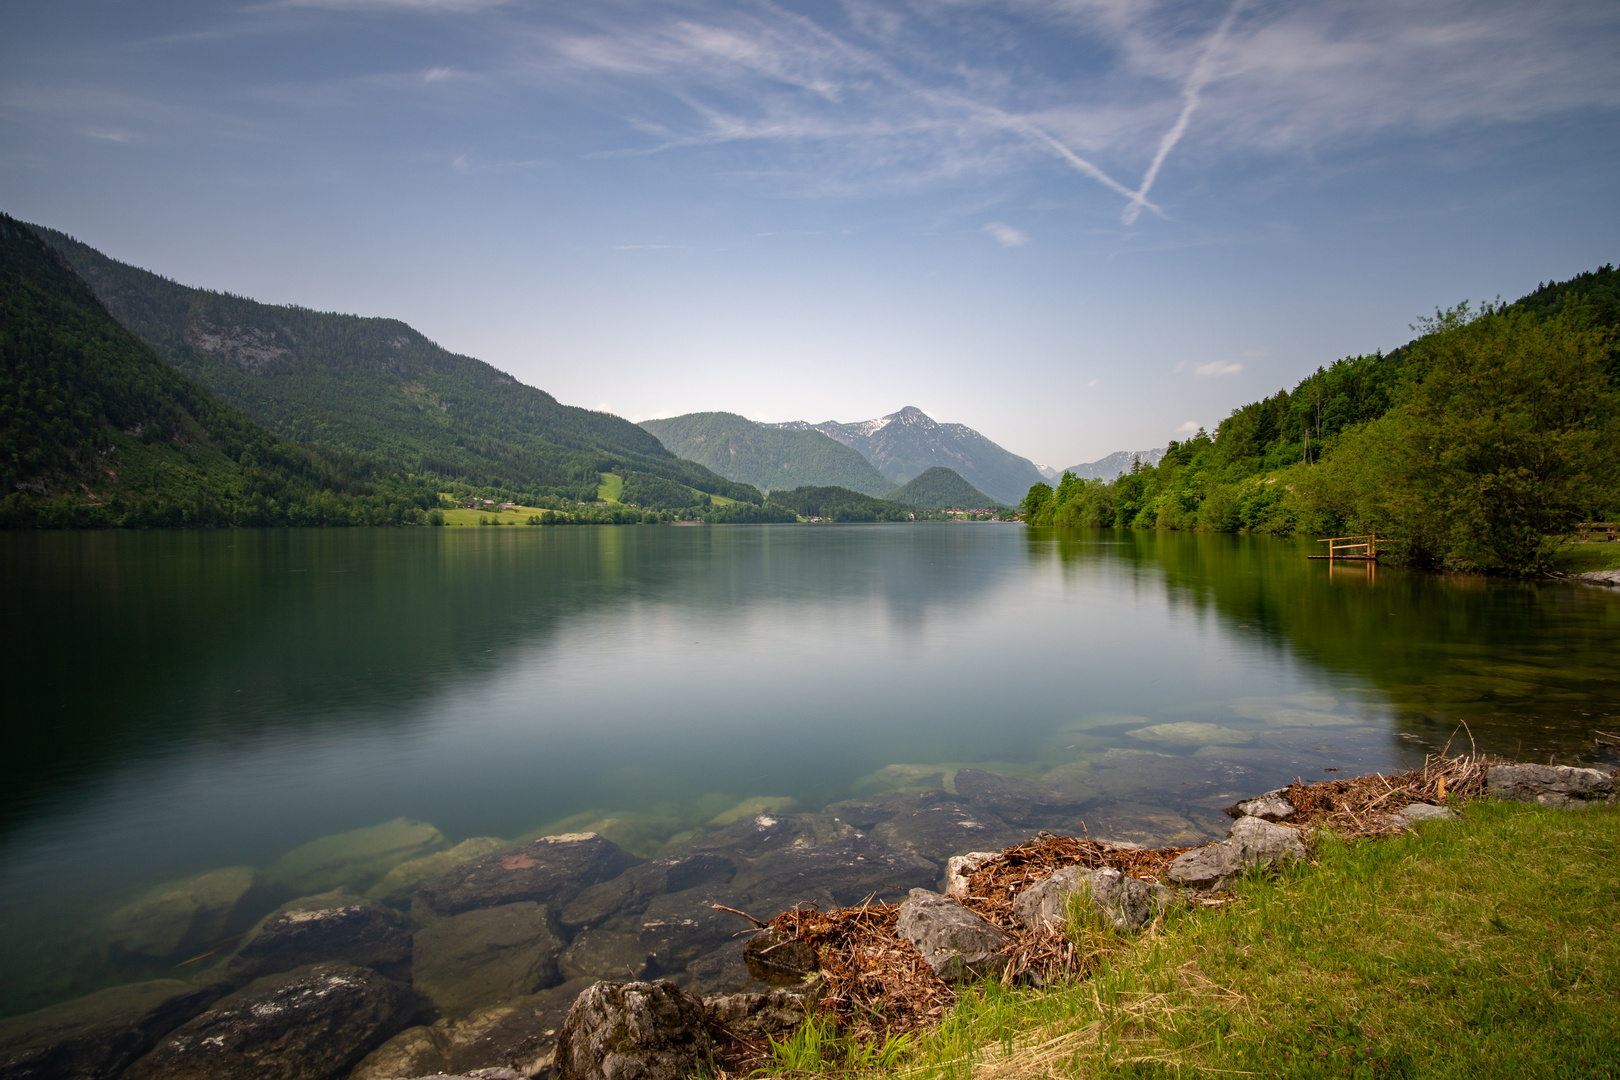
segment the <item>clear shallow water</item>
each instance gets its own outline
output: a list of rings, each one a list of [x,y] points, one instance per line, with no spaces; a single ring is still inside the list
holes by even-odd
[[[100,931],[107,914],[155,884],[229,865],[267,866],[297,844],[402,816],[434,824],[452,841],[594,828],[647,856],[750,798],[808,811],[856,794],[946,785],[963,765],[1066,785],[1089,795],[1084,827],[1097,837],[1194,844],[1223,830],[1221,805],[1296,777],[1408,768],[1448,741],[1532,759],[1609,760],[1602,733],[1620,731],[1620,596],[1585,587],[1504,583],[1307,562],[1313,546],[1243,537],[1114,532],[1067,533],[990,525],[384,530],[2,535],[4,673],[10,694],[0,812],[0,1015],[122,980],[167,973],[106,961]]]

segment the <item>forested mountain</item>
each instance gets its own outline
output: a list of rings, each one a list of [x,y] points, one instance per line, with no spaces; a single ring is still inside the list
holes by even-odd
[[[988,509],[998,506],[997,502],[971,485],[952,470],[939,465],[929,469],[889,494],[887,498],[894,502],[927,510],[941,510],[953,508],[976,509]]]
[[[880,497],[896,487],[857,451],[813,429],[789,429],[760,424],[733,413],[704,412],[642,422],[641,427],[654,434],[667,449],[687,460],[696,461],[722,476],[769,491],[808,486],[837,486]]]
[[[888,479],[902,484],[935,465],[952,469],[979,490],[1010,504],[1018,500],[1032,483],[1040,482],[1041,475],[1032,461],[1009,452],[966,425],[937,423],[915,406],[881,418],[850,424],[827,422],[814,425],[800,420],[771,425],[788,430],[817,430],[858,451]]]
[[[312,450],[281,439],[171,367],[110,315],[65,260],[22,223],[0,213],[0,492],[0,526],[302,524],[385,523],[419,519],[437,500],[436,492],[375,468],[364,459]]]
[[[152,273],[115,261],[59,232],[36,226],[35,231],[64,255],[115,318],[178,369],[285,438],[342,452],[359,453],[405,472],[490,488],[593,501],[601,473],[642,472],[705,492],[758,503],[761,494],[669,453],[650,433],[615,415],[568,406],[479,360],[447,352],[399,320],[317,312],[298,307],[268,305],[232,295],[183,286]]]
[[[1579,520],[1612,520],[1620,514],[1620,273],[1606,266],[1561,283],[1545,285],[1510,305],[1460,306],[1419,322],[1420,337],[1390,353],[1348,357],[1309,374],[1293,388],[1234,410],[1215,432],[1172,443],[1157,466],[1135,467],[1112,483],[1066,475],[1055,489],[1043,483],[1031,487],[1022,506],[1031,524],[1244,531],[1322,536],[1378,532],[1391,555],[1406,562],[1512,573],[1529,573],[1545,567],[1560,536]]]

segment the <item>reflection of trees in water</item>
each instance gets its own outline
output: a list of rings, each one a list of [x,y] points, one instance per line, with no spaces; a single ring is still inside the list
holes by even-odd
[[[547,646],[575,620],[637,603],[736,616],[763,605],[827,605],[861,599],[881,604],[898,628],[918,628],[942,605],[958,609],[995,584],[996,562],[976,557],[997,526],[858,526],[846,528],[744,527],[690,528],[600,527],[492,530],[268,530],[11,535],[0,538],[0,560],[9,586],[0,649],[13,714],[34,720],[14,730],[4,759],[0,821],[11,820],[48,791],[56,798],[130,755],[203,741],[242,740],[269,730],[353,723],[409,723],[409,704],[496,667],[516,651]]]
[[[1028,544],[1032,556],[1056,558],[1073,573],[1106,563],[1124,569],[1138,581],[1161,583],[1171,603],[1214,610],[1232,631],[1255,635],[1336,674],[1369,684],[1387,696],[1405,731],[1439,747],[1465,723],[1482,750],[1542,759],[1549,754],[1602,756],[1594,735],[1620,722],[1620,666],[1613,645],[1620,637],[1620,602],[1603,590],[1557,583],[1537,583],[1384,568],[1372,573],[1307,560],[1313,545],[1260,537],[1165,532],[1030,530]],[[1467,729],[1457,735],[1467,746]]]

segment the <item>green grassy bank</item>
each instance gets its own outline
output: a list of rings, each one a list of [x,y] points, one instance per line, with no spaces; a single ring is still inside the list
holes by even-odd
[[[940,1029],[921,1039],[893,1075],[988,1078],[1050,1076],[1207,1077],[1620,1077],[1620,807],[1570,813],[1514,804],[1478,803],[1468,806],[1462,821],[1425,824],[1419,834],[1384,841],[1320,841],[1314,863],[1238,886],[1238,902],[1213,910],[1176,910],[1135,942],[1083,934],[1104,952],[1093,979],[1049,991],[985,987],[965,997]]]

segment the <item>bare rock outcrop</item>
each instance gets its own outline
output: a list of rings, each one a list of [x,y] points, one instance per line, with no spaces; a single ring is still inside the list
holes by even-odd
[[[897,932],[914,946],[938,976],[951,982],[1001,972],[1009,959],[1000,951],[1008,940],[1005,933],[954,899],[923,889],[913,889],[899,910]]]

